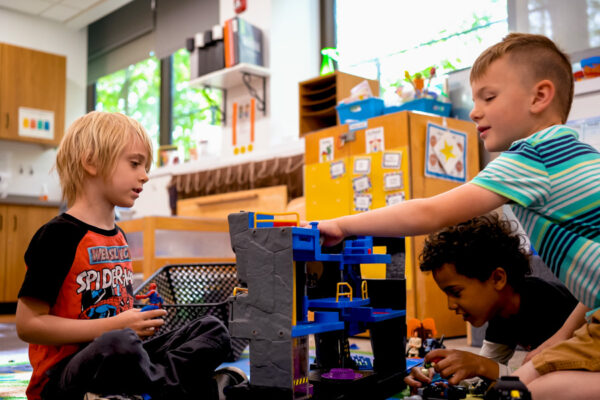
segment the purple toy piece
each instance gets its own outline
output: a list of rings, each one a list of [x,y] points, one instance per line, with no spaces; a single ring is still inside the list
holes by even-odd
[[[331,368],[330,372],[322,374],[322,378],[336,380],[354,380],[362,378],[362,374],[351,369],[347,368]]]

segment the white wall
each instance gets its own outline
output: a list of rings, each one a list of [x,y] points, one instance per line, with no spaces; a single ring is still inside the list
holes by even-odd
[[[67,56],[66,69],[66,104],[65,129],[75,119],[85,113],[87,68],[87,29],[75,31],[52,21],[2,9],[0,9],[0,42]],[[1,140],[0,145],[0,159],[5,159],[7,154],[10,161],[12,178],[8,190],[8,194],[38,196],[41,191],[42,184],[47,184],[49,191],[49,200],[60,200],[60,190],[56,172],[50,172],[54,162],[56,150],[38,145]],[[23,173],[18,172],[23,168]],[[29,174],[32,169],[34,174]]]
[[[271,118],[271,144],[285,143],[290,140],[298,140],[299,124],[299,104],[298,83],[318,76],[320,68],[320,55],[319,4],[318,0],[290,1],[272,0],[271,36],[270,41],[271,50],[270,67],[272,72],[271,81],[271,107],[273,118]]]
[[[292,141],[298,141],[298,82],[315,77],[319,74],[320,59],[319,52],[319,6],[317,0],[290,1],[274,0],[254,0],[248,3],[248,8],[239,16],[263,30],[263,42],[265,66],[271,71],[267,83],[267,114],[265,118],[261,112],[257,112],[256,129],[256,151],[267,150],[271,147]],[[248,91],[242,86],[228,90],[228,114],[231,115],[231,105],[234,101],[248,99]],[[233,0],[220,0],[220,24],[236,15],[233,9]],[[229,119],[223,133],[223,156],[232,155],[231,136],[231,120]],[[261,87],[257,79],[257,88]]]

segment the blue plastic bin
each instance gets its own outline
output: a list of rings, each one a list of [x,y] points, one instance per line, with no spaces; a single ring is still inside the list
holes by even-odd
[[[451,111],[451,103],[446,103],[431,99],[426,98],[416,99],[417,100],[410,101],[398,106],[385,107],[384,114],[388,114],[393,113],[400,111],[404,111],[408,110],[413,111],[420,111],[439,115],[444,116],[449,116]]]
[[[336,107],[339,118],[341,124],[351,123],[366,120],[370,118],[382,115],[384,107],[384,100],[377,98],[369,98],[366,99],[346,104],[341,104]]]
[[[581,67],[586,78],[591,78],[600,76],[600,56],[595,56],[583,59],[580,62]]]

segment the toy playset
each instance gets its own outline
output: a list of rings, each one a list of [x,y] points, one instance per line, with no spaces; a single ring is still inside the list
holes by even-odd
[[[392,254],[373,254],[373,238],[361,237],[346,240],[340,248],[334,248],[330,254],[322,252],[317,223],[310,228],[298,228],[298,217],[289,220],[289,215],[242,213],[229,215],[231,241],[236,257],[238,278],[248,289],[233,297],[229,328],[232,336],[250,339],[250,382],[246,385],[231,387],[227,392],[227,399],[315,399],[386,398],[401,391],[404,387],[403,378],[406,370],[405,349],[405,282],[403,277],[390,279],[366,280],[360,277],[360,264],[385,262],[390,270],[388,276],[398,275],[391,270],[404,266],[394,265]],[[372,365],[362,366],[350,357],[348,338],[369,330],[374,358]],[[400,239],[388,239],[387,252],[393,253],[404,252],[404,241]],[[309,365],[309,335],[314,335],[316,351],[314,363]]]

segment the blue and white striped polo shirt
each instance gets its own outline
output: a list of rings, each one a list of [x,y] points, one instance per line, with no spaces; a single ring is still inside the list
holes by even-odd
[[[471,182],[508,198],[515,214],[530,238],[532,245],[554,273],[569,289],[579,301],[591,308],[600,308],[600,153],[590,146],[579,141],[577,132],[568,126],[556,125],[513,143],[510,148],[486,166]]]

